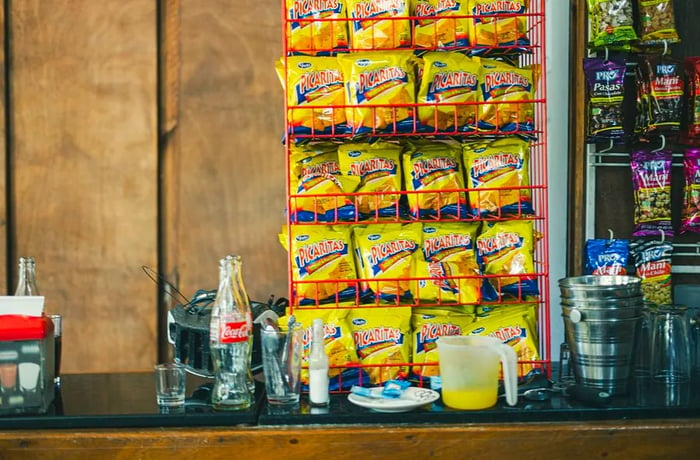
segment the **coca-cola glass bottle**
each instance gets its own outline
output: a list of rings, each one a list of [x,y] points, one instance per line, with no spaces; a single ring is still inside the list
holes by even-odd
[[[252,312],[250,300],[246,290],[242,275],[242,261],[240,256],[236,255],[230,255],[226,257],[230,260],[232,269],[232,275],[231,279],[235,304],[239,306],[239,310],[245,312],[248,325],[248,367],[247,384],[252,397],[254,397],[255,391],[255,383],[251,372],[252,362],[252,355],[254,334]]]
[[[249,362],[249,336],[253,332],[249,330],[248,315],[245,310],[235,299],[232,278],[233,274],[234,258],[227,257],[219,261],[219,286],[211,314],[209,339],[211,356],[214,367],[215,380],[211,395],[212,406],[217,410],[243,410],[249,408],[252,403],[252,396],[248,386]]]
[[[15,292],[15,296],[38,296],[40,295],[37,287],[35,273],[35,261],[33,257],[20,257],[18,265],[18,284]]]

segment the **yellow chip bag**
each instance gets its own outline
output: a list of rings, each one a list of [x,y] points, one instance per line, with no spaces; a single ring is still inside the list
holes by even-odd
[[[343,366],[359,363],[348,318],[349,309],[295,309],[294,314],[297,322],[302,325],[303,333],[303,352],[301,380],[304,385],[309,385],[308,361],[311,349],[312,331],[312,324],[314,319],[319,318],[323,321],[324,341],[324,348],[329,360],[329,377],[332,379],[340,374]]]
[[[326,226],[292,226],[291,236],[287,233],[289,228],[285,225],[279,236],[280,243],[291,253],[293,294],[290,304],[294,306],[334,304],[345,301],[358,301],[361,295],[358,291],[357,274],[354,263],[350,229],[348,225],[337,228]]]
[[[512,346],[518,357],[519,365],[519,372],[521,376],[526,376],[535,369],[540,369],[541,366],[533,362],[540,359],[535,322],[532,322],[533,308],[530,304],[525,306],[509,307],[502,313],[478,318],[465,335],[480,335],[496,337],[505,344]]]
[[[534,263],[534,236],[533,223],[530,219],[529,220],[503,221],[487,222],[481,233],[476,239],[476,250],[477,260],[484,275],[498,275],[488,278],[484,281],[484,297],[488,300],[495,300],[504,295],[512,295],[521,300],[525,295],[539,295]]]
[[[441,218],[448,217],[466,218],[468,213],[466,196],[464,190],[464,181],[461,157],[461,148],[458,143],[434,142],[418,143],[403,154],[404,182],[406,192],[420,192],[407,194],[410,215],[416,218],[435,217]]]
[[[530,151],[528,142],[516,137],[508,137],[488,143],[481,142],[467,143],[463,144],[463,160],[467,181],[469,204],[471,210],[475,217],[491,215],[514,215],[518,216],[534,214],[530,187],[529,166]]]
[[[398,144],[380,141],[373,143],[343,143],[338,148],[338,157],[342,174],[360,180],[356,191],[363,194],[355,195],[355,203],[361,218],[399,217],[400,213],[399,202],[401,197],[402,181],[400,165],[400,158],[402,147]]]
[[[412,372],[417,375],[427,377],[439,375],[437,344],[437,339],[442,336],[457,335],[463,335],[473,323],[475,316],[448,310],[433,308],[415,309],[411,315],[412,337],[413,346],[412,361],[416,365],[412,367]],[[433,363],[428,365],[425,363]]]
[[[347,19],[346,8],[346,2],[342,0],[286,0],[287,17],[288,21],[287,40],[287,48],[291,53],[316,54],[326,54],[337,49],[347,49],[348,43]]]
[[[478,117],[478,130],[485,132],[534,132],[534,99],[536,87],[535,74],[533,67],[520,68],[501,61],[481,59],[482,65],[479,79],[480,91],[480,98],[484,103],[480,105]]]
[[[412,51],[402,51],[384,52],[374,51],[343,54],[338,57],[345,83],[347,104],[346,115],[349,132],[354,135],[381,133],[415,132],[414,110],[412,104],[415,104],[415,64]]]
[[[518,52],[525,51],[530,44],[527,34],[528,29],[527,16],[523,16],[528,12],[530,0],[505,1],[499,0],[469,0],[469,13],[472,17],[470,22],[469,35],[470,44],[474,47],[472,53],[477,54],[499,52]]]
[[[348,316],[358,357],[372,384],[379,384],[398,377],[400,373],[406,373],[411,351],[410,340],[410,327],[411,307],[395,307],[393,308],[356,308],[351,310]]]
[[[347,6],[348,17],[351,21],[350,28],[351,48],[357,50],[385,50],[409,46],[411,42],[411,27],[409,17],[409,0],[347,0]]]
[[[281,83],[287,94],[287,123],[290,136],[319,137],[330,137],[344,133],[346,129],[345,94],[343,76],[336,57],[293,56],[288,56],[285,70],[284,57],[276,63],[276,70]]]
[[[414,43],[416,47],[453,49],[459,47],[465,47],[469,46],[468,35],[469,23],[468,0],[412,0],[412,15],[416,17],[413,29]]]
[[[480,69],[480,58],[472,58],[457,52],[428,52],[422,56],[423,65],[417,97],[418,104],[433,104],[431,105],[418,105],[418,117],[421,124],[432,131],[458,133],[476,132],[477,116],[477,102],[479,98],[478,81]]]
[[[360,178],[344,176],[341,173],[336,144],[319,144],[297,145],[292,144],[290,148],[290,218],[292,222],[321,222],[354,221],[356,217],[356,208],[351,195],[345,195],[355,192]]]
[[[354,239],[356,250],[358,271],[362,273],[363,283],[363,291],[371,291],[377,300],[394,303],[412,299],[410,280],[415,262],[422,259],[422,254],[420,250],[421,240],[421,223],[404,224],[392,223],[390,224],[375,224],[354,228]]]

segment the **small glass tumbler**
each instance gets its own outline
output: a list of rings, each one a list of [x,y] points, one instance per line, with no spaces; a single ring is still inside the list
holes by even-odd
[[[157,402],[158,406],[175,407],[184,406],[185,400],[186,384],[185,369],[184,365],[177,363],[161,363],[154,366],[155,372],[156,394]]]
[[[687,403],[689,398],[691,363],[691,350],[689,336],[689,321],[687,315],[687,307],[675,304],[661,305],[653,314],[650,365],[652,383],[654,387],[653,392],[661,397],[658,401],[662,406],[681,406]]]
[[[54,327],[54,381],[55,385],[60,386],[61,377],[60,376],[60,370],[62,346],[62,315],[58,314],[50,314],[49,317],[53,323]]]
[[[302,364],[303,332],[299,323],[295,323],[288,331],[281,331],[265,329],[262,332],[262,346],[263,368],[265,379],[265,387],[267,399],[270,404],[283,405],[297,404],[300,399],[300,376]]]

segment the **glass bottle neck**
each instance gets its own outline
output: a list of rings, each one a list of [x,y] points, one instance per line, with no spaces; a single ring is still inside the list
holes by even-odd
[[[19,259],[18,284],[15,293],[16,296],[36,296],[40,295],[36,284],[35,273],[35,263],[33,257],[20,257]]]

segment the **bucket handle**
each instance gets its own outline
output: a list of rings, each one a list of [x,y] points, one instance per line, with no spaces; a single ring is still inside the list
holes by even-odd
[[[574,324],[580,323],[583,318],[582,319],[582,314],[579,309],[573,308],[569,313],[569,320]]]

